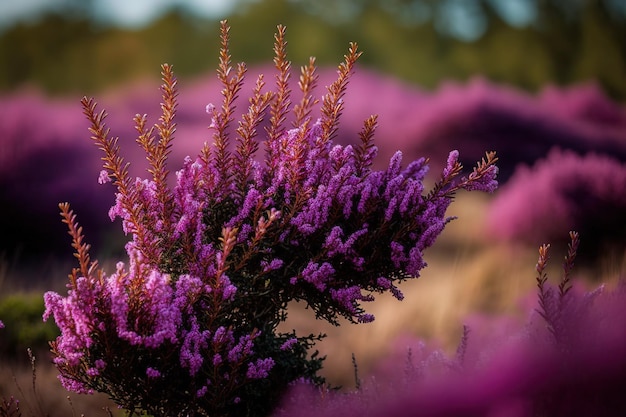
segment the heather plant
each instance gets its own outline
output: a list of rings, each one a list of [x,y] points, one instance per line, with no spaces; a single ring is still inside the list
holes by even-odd
[[[377,150],[372,141],[377,117],[366,119],[357,146],[334,145],[347,84],[360,53],[352,43],[334,81],[319,100],[312,95],[317,79],[314,58],[302,68],[299,83],[301,99],[292,106],[284,26],[278,26],[275,45],[276,89],[264,92],[264,76],[258,76],[246,111],[233,131],[235,101],[243,85],[246,66],[231,64],[228,24],[222,21],[220,54],[217,75],[222,85],[222,105],[209,104],[213,144],[205,143],[196,159],[187,157],[171,188],[167,161],[176,129],[177,83],[170,65],[162,66],[162,117],[150,128],[145,115],[134,116],[139,144],[146,154],[150,179],[132,179],[116,138],[110,137],[105,118],[92,99],[82,100],[94,142],[104,153],[99,183],[112,182],[117,189],[115,205],[110,209],[110,219],[121,218],[124,232],[133,237],[127,244],[128,263],[118,262],[115,272],[108,276],[91,257],[81,229],[67,203],[60,204],[63,221],[68,225],[79,266],[70,273],[67,297],[53,292],[45,293],[45,320],[53,316],[62,333],[50,346],[64,387],[77,392],[102,391],[132,414],[142,410],[156,416],[215,415],[267,415],[291,383],[303,379],[317,386],[324,381],[317,374],[323,361],[310,351],[321,336],[279,332],[276,327],[285,320],[290,301],[304,302],[319,318],[338,325],[340,317],[357,324],[375,320],[362,305],[375,299],[373,294],[388,292],[400,300],[404,297],[397,283],[417,277],[426,265],[423,255],[451,219],[444,214],[457,190],[493,191],[497,186],[496,153],[490,153],[464,178],[458,152],[451,151],[441,177],[426,194],[422,183],[429,168],[424,157],[402,167],[402,154],[397,151],[384,171],[371,168]],[[262,142],[257,137],[265,114],[269,115]],[[312,109],[320,103],[320,119],[312,118]],[[263,162],[258,161],[260,145],[264,146]],[[285,126],[288,115],[294,120],[291,127]]]
[[[560,237],[564,230],[576,229],[594,244],[583,245],[580,254],[595,256],[605,254],[613,247],[620,248],[626,234],[623,218],[624,209],[626,209],[626,165],[611,157],[593,154],[580,156],[571,152],[554,150],[543,160],[537,162],[532,168],[521,167],[491,203],[487,217],[489,234],[498,240],[523,242],[537,245],[539,239],[556,243],[567,243]]]

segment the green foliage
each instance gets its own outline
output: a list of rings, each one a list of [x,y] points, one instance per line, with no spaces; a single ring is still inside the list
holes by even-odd
[[[343,53],[343,45],[355,40],[366,52],[360,63],[426,87],[434,87],[445,78],[464,79],[480,74],[494,80],[534,90],[548,82],[563,84],[596,79],[613,97],[626,98],[626,18],[610,14],[607,1],[598,0],[581,2],[579,7],[564,7],[561,0],[537,0],[537,21],[529,27],[512,27],[503,20],[488,0],[476,0],[477,8],[488,22],[484,35],[472,42],[463,41],[442,30],[438,17],[446,3],[421,0],[312,2],[291,0],[240,1],[239,6],[229,19],[233,27],[233,56],[235,60],[245,59],[248,64],[270,61],[261,42],[271,37],[277,24],[282,23],[290,27],[290,40],[302,47],[288,52],[297,65],[308,62],[309,55],[316,56],[318,65],[333,64]],[[72,92],[93,93],[110,85],[152,75],[152,70],[163,62],[173,62],[181,78],[210,71],[216,64],[210,59],[218,48],[214,41],[218,32],[218,21],[200,20],[178,9],[147,27],[136,31],[98,27],[86,20],[48,16],[35,25],[17,25],[0,36],[0,61],[11,64],[0,66],[0,90],[9,90],[24,84],[35,84],[52,93]]]
[[[60,333],[53,323],[44,323],[42,317],[44,310],[44,304],[41,294],[35,293],[30,294],[16,293],[0,298],[0,317],[5,326],[0,332],[0,356],[7,357],[23,356],[30,347],[33,351],[48,350],[48,340],[53,340]]]

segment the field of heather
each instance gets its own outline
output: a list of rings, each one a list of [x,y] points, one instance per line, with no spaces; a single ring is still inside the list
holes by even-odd
[[[609,99],[593,84],[563,89],[552,87],[533,95],[478,79],[465,84],[445,85],[431,94],[375,73],[357,70],[348,87],[337,143],[356,145],[361,122],[371,113],[379,114],[376,142],[379,152],[374,167],[381,170],[396,149],[401,150],[407,162],[423,155],[431,159],[427,185],[436,182],[450,148],[459,150],[463,164],[470,166],[487,150],[497,150],[500,188],[490,196],[460,191],[446,214],[459,217],[447,226],[435,245],[424,253],[427,265],[419,279],[399,284],[405,300],[400,301],[385,293],[365,308],[376,316],[374,323],[330,325],[314,319],[314,313],[299,303],[291,305],[281,331],[298,330],[299,334],[324,332],[328,336],[315,347],[327,358],[320,374],[350,395],[333,400],[319,400],[318,395],[297,391],[278,413],[289,413],[291,401],[298,397],[300,416],[324,407],[330,416],[355,405],[397,402],[392,415],[404,415],[409,407],[420,406],[432,415],[471,415],[476,410],[489,410],[497,415],[525,416],[547,389],[528,390],[543,373],[518,369],[521,360],[539,366],[556,366],[549,350],[536,355],[525,350],[532,335],[545,345],[549,325],[542,325],[537,290],[537,249],[541,243],[552,243],[553,259],[547,270],[555,290],[563,273],[561,268],[570,230],[580,231],[577,265],[571,275],[574,297],[566,336],[584,340],[593,323],[579,315],[584,311],[601,321],[621,307],[614,302],[624,298],[618,284],[626,265],[622,243],[626,233],[622,225],[626,184],[626,110]],[[3,296],[54,289],[61,291],[69,270],[70,244],[54,206],[60,201],[71,201],[99,258],[111,269],[125,239],[107,214],[113,202],[111,185],[97,183],[101,163],[97,148],[88,139],[87,126],[76,99],[50,99],[31,91],[3,96],[0,129],[3,133],[1,189],[6,215],[2,216]],[[103,407],[115,408],[104,396],[73,395],[69,404],[44,346],[38,345],[35,380],[25,351],[10,353],[11,359],[2,361],[2,396],[15,395],[28,415],[66,415],[72,410],[89,415],[107,415]],[[207,137],[206,103],[219,101],[218,83],[202,78],[180,88],[176,138],[170,158],[171,169],[178,170],[185,155],[192,154]],[[133,175],[141,175],[142,155],[133,138],[131,115],[140,112],[158,118],[158,90],[147,84],[108,93],[98,100],[110,111],[108,122],[130,163]],[[588,374],[602,387],[624,377],[623,373],[601,373],[602,367],[625,365],[618,356],[599,359],[595,346],[584,346],[572,354],[583,362],[573,377],[579,378],[600,360],[598,372]],[[597,335],[618,347],[625,341],[615,324],[605,323]],[[477,389],[449,369],[460,367],[459,352],[466,356],[468,374],[477,377]],[[557,408],[566,404],[560,386],[569,375],[552,374]],[[603,296],[592,305],[585,293],[605,284]],[[433,400],[444,391],[453,393],[454,408]],[[333,70],[320,70],[320,85],[332,83]],[[409,394],[426,382],[429,388],[420,397]],[[588,386],[580,382],[567,387],[572,393]],[[368,408],[370,415],[383,415],[379,406]],[[250,74],[272,71],[267,66],[250,70]],[[5,331],[10,330],[11,322],[2,316]],[[469,400],[467,392],[484,388]],[[391,389],[383,401],[376,396]],[[606,401],[616,400],[608,390]],[[47,261],[31,266],[43,257]],[[517,374],[520,384],[511,382]]]
[[[623,192],[626,180],[626,111],[623,105],[608,98],[597,85],[589,84],[563,88],[547,87],[537,95],[478,79],[462,84],[445,84],[433,92],[426,92],[392,78],[358,68],[350,81],[336,143],[355,144],[364,120],[373,113],[379,115],[375,143],[379,151],[373,167],[382,170],[396,150],[402,150],[406,162],[421,157],[429,157],[431,171],[426,180],[434,182],[443,168],[448,152],[453,149],[459,150],[460,160],[468,169],[489,150],[497,150],[500,187],[488,209],[484,232],[491,239],[529,243],[535,246],[545,242],[566,242],[569,229],[579,231],[599,249],[606,242],[622,239],[626,232],[619,220],[626,204]],[[33,90],[1,96],[0,128],[3,132],[0,156],[0,200],[5,208],[0,224],[0,248],[9,262],[16,256],[27,257],[34,254],[66,255],[67,240],[55,206],[62,201],[70,201],[81,221],[96,252],[103,258],[120,253],[121,234],[110,222],[107,213],[114,201],[112,186],[96,184],[101,164],[99,149],[89,140],[88,124],[81,112],[79,98],[49,99]],[[123,155],[131,164],[131,175],[143,175],[147,166],[141,148],[136,144],[132,116],[146,113],[153,124],[159,117],[159,85],[147,82],[102,94],[97,100],[109,113],[107,121],[113,135],[119,136]],[[206,104],[220,101],[220,85],[212,74],[180,85],[176,139],[172,145],[171,170],[179,170],[186,155],[196,155],[203,142],[210,139],[210,118],[204,111]],[[250,69],[241,96],[251,95],[252,83],[258,73],[271,73],[271,66]],[[335,76],[335,69],[319,69],[319,96]],[[246,107],[243,99],[235,114],[240,115]]]
[[[626,416],[623,388],[626,384],[626,120],[623,39],[626,9],[609,0],[570,3],[554,0],[513,5],[495,0],[382,2],[314,2],[233,0],[232,20],[198,19],[183,2],[142,28],[123,28],[103,19],[96,1],[80,8],[74,1],[12,26],[0,18],[0,57],[11,63],[0,72],[0,417],[123,416],[180,417],[201,416],[532,417]],[[272,53],[260,57],[257,47],[270,22],[274,33]],[[217,72],[199,63],[201,45],[215,53]],[[321,53],[321,60],[307,59],[303,45]],[[145,68],[153,62],[163,63],[151,76]],[[293,39],[278,21],[292,22]],[[329,65],[329,56],[344,57],[338,65]],[[242,54],[250,59],[248,66],[236,63]]]
[[[324,332],[329,336],[317,345],[321,353],[327,356],[323,374],[332,385],[343,387],[344,391],[354,391],[356,383],[352,355],[356,358],[359,378],[362,384],[374,375],[381,380],[383,387],[406,373],[409,350],[416,364],[431,352],[440,349],[443,355],[454,357],[462,337],[464,324],[470,328],[469,342],[474,355],[480,354],[488,357],[505,343],[517,338],[537,306],[536,275],[537,249],[528,245],[493,241],[484,233],[486,213],[496,197],[461,194],[449,212],[458,217],[444,232],[437,243],[426,255],[428,265],[418,280],[400,285],[406,299],[401,302],[389,296],[380,296],[367,308],[377,316],[375,322],[364,325],[342,324],[339,328],[315,320],[311,311],[296,305],[289,309],[289,318],[283,327],[289,330],[296,328],[304,334]],[[5,398],[12,395],[21,400],[21,407],[26,415],[66,416],[75,413],[90,416],[107,416],[107,406],[116,415],[123,415],[104,394],[82,395],[68,393],[57,379],[58,372],[51,365],[48,351],[40,346],[36,363],[36,388],[33,392],[33,372],[25,349],[0,361],[0,391]],[[590,291],[601,285],[613,290],[626,271],[626,259],[613,256],[601,257],[594,262],[575,266],[573,277],[574,283],[579,291]],[[562,275],[561,258],[565,252],[555,252],[549,269],[550,281],[555,286]],[[56,276],[50,281],[60,288],[67,271],[58,269],[50,272]],[[431,405],[433,412],[425,415],[450,415]],[[41,287],[37,286],[34,295],[41,297]],[[11,277],[10,271],[5,271],[4,278]],[[7,287],[3,286],[5,297]]]

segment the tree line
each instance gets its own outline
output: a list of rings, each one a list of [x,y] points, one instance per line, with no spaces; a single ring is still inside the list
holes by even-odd
[[[487,24],[478,39],[468,40],[457,37],[452,23],[442,18],[451,0],[384,0],[340,1],[270,0],[259,1],[239,0],[238,6],[228,18],[233,28],[232,50],[234,59],[251,64],[270,61],[271,57],[264,47],[280,22],[288,27],[289,52],[295,66],[306,63],[310,55],[316,56],[320,65],[334,63],[343,55],[350,41],[356,41],[364,52],[361,64],[428,88],[434,88],[444,79],[464,80],[477,75],[533,91],[548,83],[565,85],[595,79],[613,98],[626,98],[626,12],[610,0],[533,0],[537,16],[530,24],[522,27],[509,24],[492,0],[470,0],[472,12]],[[133,30],[99,24],[90,17],[84,4],[80,13],[49,13],[35,23],[14,25],[0,34],[0,91],[10,91],[25,85],[34,85],[52,94],[97,92],[109,86],[152,75],[163,62],[174,64],[180,77],[190,77],[201,74],[215,67],[219,22],[196,17],[188,10],[177,7],[148,26]]]

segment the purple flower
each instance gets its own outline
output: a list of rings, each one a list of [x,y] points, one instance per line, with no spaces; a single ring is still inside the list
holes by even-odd
[[[237,363],[250,356],[254,353],[252,349],[254,345],[253,341],[253,337],[251,335],[247,335],[241,337],[238,343],[228,351],[227,357],[229,361],[234,364]]]
[[[443,171],[443,176],[445,177],[449,177],[452,173],[455,168],[456,168],[456,164],[458,163],[459,153],[457,150],[452,150],[449,154],[447,161],[446,166]]]
[[[405,299],[403,294],[397,287],[392,284],[390,280],[384,277],[380,277],[378,278],[377,279],[377,285],[382,288],[391,291],[395,298],[401,301],[401,300]]]
[[[297,344],[298,340],[297,338],[290,338],[281,345],[280,350],[285,351],[291,350],[293,347],[293,346]]]
[[[311,261],[302,272],[301,275],[304,280],[309,283],[314,285],[319,291],[324,291],[327,285],[327,281],[331,280],[335,272],[334,269],[330,263],[326,262],[321,265],[315,262]]]
[[[209,127],[210,128],[215,128],[216,126],[216,116],[217,112],[214,105],[210,103],[206,105],[205,110],[208,115],[211,116],[211,123]]]
[[[268,262],[265,260],[261,261],[261,265],[263,273],[264,272],[270,272],[278,269],[282,267],[284,263],[285,262],[281,259],[275,258]]]
[[[259,359],[255,362],[251,362],[248,364],[248,368],[246,376],[250,379],[261,379],[269,377],[269,373],[275,364],[274,360],[271,358],[266,358],[264,359]]]
[[[161,376],[161,372],[155,368],[149,367],[146,370],[146,374],[149,378],[153,378],[153,379],[162,377]]]
[[[200,369],[204,362],[204,358],[203,351],[208,348],[208,342],[210,335],[210,331],[207,330],[201,331],[198,322],[193,316],[191,322],[191,329],[187,331],[183,331],[183,343],[180,350],[180,364],[185,368],[189,368],[189,374],[193,377]]]
[[[213,362],[212,360],[213,365],[217,367],[218,366],[223,362],[223,359],[221,355],[217,353],[216,353],[213,358]]]
[[[375,316],[361,312],[360,313],[357,307],[361,301],[369,302],[374,300],[373,295],[363,295],[360,287],[358,286],[346,287],[348,288],[334,289],[330,289],[331,296],[334,301],[338,302],[340,306],[348,311],[356,317],[358,321],[364,323],[373,321]]]
[[[222,298],[225,300],[231,300],[234,298],[237,291],[237,287],[233,285],[230,281],[227,276],[223,275],[221,278],[221,285],[223,286],[222,291]]]
[[[101,170],[99,174],[98,181],[99,184],[104,184],[110,182],[111,182],[111,180],[107,171],[105,170]]]
[[[203,386],[203,387],[198,390],[197,389],[196,396],[197,398],[201,398],[205,396],[207,394],[208,390],[208,386],[206,385]]]

